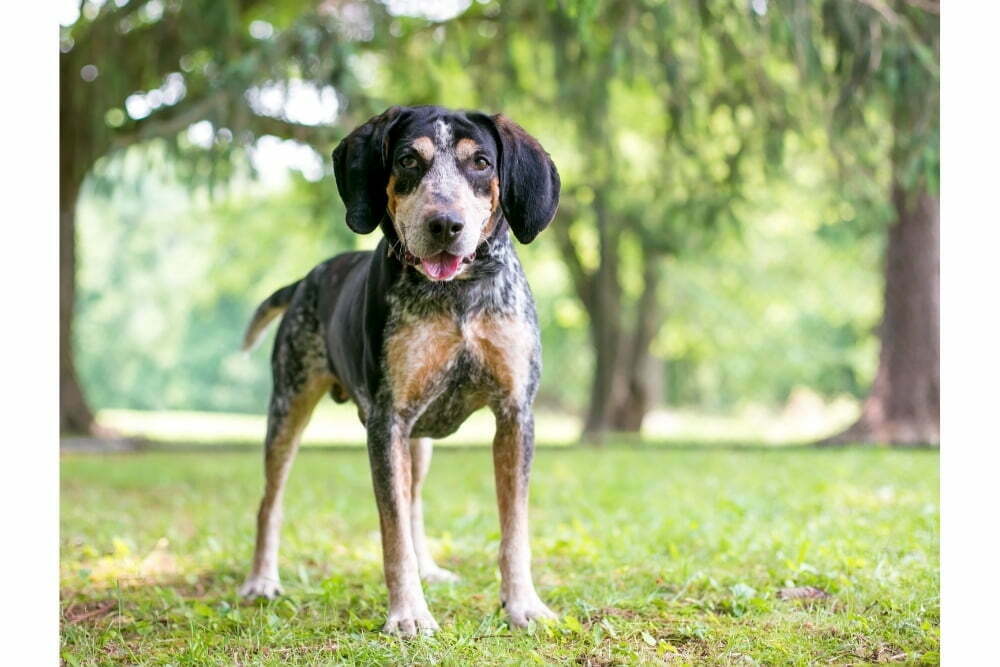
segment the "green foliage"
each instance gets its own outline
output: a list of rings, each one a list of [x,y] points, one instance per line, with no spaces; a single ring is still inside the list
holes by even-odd
[[[789,153],[796,166],[787,180],[751,194],[739,213],[745,223],[739,234],[720,239],[709,253],[683,255],[667,263],[665,270],[669,318],[654,344],[654,353],[668,361],[668,404],[696,404],[716,410],[744,402],[781,404],[796,386],[805,386],[828,398],[844,394],[862,398],[874,377],[877,348],[876,328],[881,310],[878,273],[882,249],[880,240],[858,224],[858,212],[829,190],[822,176],[825,160],[804,152],[796,141]]]
[[[665,363],[668,401],[720,407],[749,402],[780,403],[795,386],[806,385],[825,396],[861,395],[872,376],[878,309],[879,233],[892,218],[888,194],[894,179],[933,184],[937,168],[937,17],[905,3],[771,2],[763,15],[743,0],[699,2],[512,1],[475,3],[445,22],[393,13],[382,3],[164,2],[159,17],[144,2],[84,4],[83,18],[62,30],[65,96],[79,132],[70,139],[96,142],[87,156],[115,155],[95,163],[80,220],[81,274],[77,347],[82,376],[96,406],[260,410],[267,392],[267,365],[234,352],[240,333],[258,300],[335,252],[374,243],[347,233],[326,157],[339,135],[390,103],[431,103],[503,111],[540,138],[559,166],[564,186],[561,210],[549,233],[521,251],[538,301],[546,363],[540,397],[544,404],[577,410],[586,402],[594,356],[588,327],[594,316],[594,282],[603,269],[619,284],[622,297],[610,316],[627,323],[639,319],[649,269],[662,278],[654,300],[661,310],[651,350]],[[264,189],[250,181],[245,149],[266,134],[306,141],[322,156],[326,171],[318,184],[296,177],[286,189]],[[308,126],[251,109],[246,93],[258,86],[290,81],[333,86],[340,112],[333,125]],[[184,97],[137,119],[124,112],[127,95],[157,88],[174,72],[183,76]],[[211,147],[193,144],[182,130],[202,119],[213,123]],[[91,61],[99,66],[99,78],[84,83],[78,69]]]
[[[126,457],[64,457],[61,480],[61,655],[68,664],[410,664],[656,663],[666,660],[697,664],[937,663],[940,642],[938,460],[935,453],[878,450],[808,451],[680,450],[660,447],[557,450],[540,447],[535,461],[532,495],[533,564],[540,595],[562,616],[559,623],[511,633],[499,607],[496,559],[499,537],[489,451],[438,451],[424,493],[431,548],[440,562],[464,577],[459,584],[427,587],[428,602],[443,630],[435,638],[404,642],[378,634],[387,604],[367,458],[361,448],[334,453],[302,452],[288,487],[280,567],[287,595],[277,601],[242,604],[235,594],[251,559],[254,506],[262,485],[260,454],[143,454]],[[779,600],[778,589],[815,585],[833,596],[811,603]]]
[[[798,12],[791,2],[776,2],[778,9],[799,19],[775,24],[777,40],[790,46],[802,75],[803,85],[818,95],[828,120],[832,145],[841,162],[845,179],[864,194],[863,182],[877,169],[891,166],[893,180],[908,192],[924,189],[937,192],[940,162],[939,137],[940,115],[940,20],[938,3],[894,2],[845,2],[838,0],[822,0],[814,4],[813,12]],[[886,134],[892,146],[888,156],[865,149],[884,140]],[[877,206],[886,199],[885,191],[868,199]]]
[[[332,86],[346,123],[360,121],[370,112],[354,69],[347,66],[364,34],[357,34],[349,11],[299,0],[269,3],[252,0],[184,0],[105,2],[84,0],[78,20],[60,29],[60,118],[63,187],[77,187],[94,168],[101,159],[118,153],[125,148],[154,140],[169,149],[177,167],[196,185],[232,177],[230,157],[266,134],[288,137],[323,147],[342,134],[339,127],[294,118],[254,101],[257,94],[271,86],[276,92],[293,83],[305,83],[317,90]],[[196,122],[211,123],[207,145],[194,144],[183,131]]]
[[[238,351],[240,336],[257,303],[274,290],[300,277],[316,263],[338,252],[372,244],[376,238],[354,236],[342,222],[342,209],[330,176],[318,185],[297,177],[287,188],[269,191],[249,182],[233,185],[228,195],[211,198],[203,191],[191,196],[180,182],[154,181],[134,172],[116,191],[113,201],[88,195],[80,213],[80,243],[86,259],[81,268],[77,336],[80,371],[97,407],[261,412],[269,391],[268,345],[249,357]],[[668,320],[653,343],[653,355],[667,361],[668,403],[722,409],[743,403],[780,404],[795,386],[807,386],[829,399],[842,394],[861,396],[873,376],[878,316],[878,241],[863,231],[851,232],[853,211],[834,200],[821,207],[814,204],[831,199],[817,167],[802,156],[797,181],[760,191],[743,207],[744,230],[716,242],[711,253],[688,253],[663,266]],[[591,362],[588,354],[587,319],[550,237],[543,235],[539,242],[519,249],[535,293],[543,336],[544,366],[539,402],[545,406],[578,411],[586,401]]]
[[[311,267],[334,252],[356,248],[360,239],[336,222],[344,215],[339,200],[313,201],[314,188],[299,178],[286,189],[269,191],[252,182],[234,183],[227,198],[210,198],[205,190],[191,192],[175,180],[155,181],[132,172],[133,187],[118,188],[113,201],[98,197],[87,198],[81,210],[80,241],[88,256],[79,275],[80,315],[76,331],[80,369],[96,405],[152,409],[189,408],[259,412],[266,403],[270,385],[270,368],[260,356],[250,357],[238,351],[243,331],[256,305],[274,290],[301,277]]]

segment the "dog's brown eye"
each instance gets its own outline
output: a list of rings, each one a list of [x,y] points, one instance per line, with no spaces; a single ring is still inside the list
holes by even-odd
[[[411,155],[405,155],[398,160],[398,164],[403,168],[407,169],[411,169],[416,167],[418,163],[416,158]]]
[[[490,165],[490,163],[485,157],[479,156],[475,158],[473,163],[476,170],[480,170],[481,171],[487,169]]]

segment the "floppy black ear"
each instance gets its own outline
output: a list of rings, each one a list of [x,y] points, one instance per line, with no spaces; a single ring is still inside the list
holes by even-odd
[[[499,151],[500,204],[508,223],[516,238],[522,243],[530,243],[552,220],[558,207],[560,188],[560,179],[557,169],[548,154],[536,140],[518,125],[500,113],[488,118],[492,123]]]
[[[332,154],[337,188],[346,208],[346,223],[354,232],[366,234],[375,229],[386,215],[387,197],[386,191],[389,175],[389,142],[390,130],[402,116],[403,109],[397,106],[390,108],[383,113],[370,119],[363,125],[357,128],[341,141]]]

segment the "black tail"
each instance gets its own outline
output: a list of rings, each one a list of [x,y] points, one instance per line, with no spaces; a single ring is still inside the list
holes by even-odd
[[[271,321],[286,310],[298,286],[303,281],[299,280],[276,291],[258,306],[246,330],[243,340],[242,349],[248,351],[254,348],[259,341],[261,335]]]

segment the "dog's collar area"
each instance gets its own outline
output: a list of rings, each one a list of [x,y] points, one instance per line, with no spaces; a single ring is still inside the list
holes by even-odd
[[[403,248],[397,249],[396,245],[400,246],[403,244],[396,243],[398,244],[389,243],[387,249],[387,257],[394,258],[405,265],[417,266],[421,261],[413,254]]]

